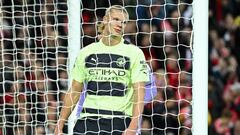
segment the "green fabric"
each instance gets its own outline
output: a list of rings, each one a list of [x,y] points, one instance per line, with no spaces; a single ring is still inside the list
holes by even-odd
[[[133,45],[129,44],[124,44],[123,39],[118,45],[112,46],[107,46],[103,44],[101,40],[99,42],[90,44],[81,50],[79,55],[76,60],[74,67],[71,73],[72,78],[77,81],[81,82],[86,83],[90,81],[105,82],[117,82],[125,84],[128,88],[127,92],[125,96],[109,96],[87,95],[84,103],[82,107],[90,108],[108,110],[125,112],[124,113],[129,116],[132,116],[132,109],[133,105],[132,102],[133,92],[132,83],[141,82],[145,82],[149,81],[149,76],[143,52],[137,47]],[[130,69],[126,70],[127,69],[111,68],[101,67],[97,67],[86,68],[85,63],[86,58],[92,54],[112,54],[124,56],[129,58],[130,64]],[[104,115],[98,114],[81,113],[80,117],[93,116],[102,116]],[[121,66],[127,62],[119,60],[118,64]],[[103,74],[102,70],[107,70],[107,73]]]

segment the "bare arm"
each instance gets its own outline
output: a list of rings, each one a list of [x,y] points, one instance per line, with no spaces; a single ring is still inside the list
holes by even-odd
[[[55,135],[61,134],[62,132],[62,130],[64,126],[65,121],[66,121],[74,108],[78,101],[83,88],[83,84],[74,80],[73,80],[71,89],[68,90],[65,96],[64,101],[63,107],[62,107],[59,119],[57,125],[57,127],[55,129]]]
[[[144,107],[144,103],[145,87],[145,83],[143,82],[137,82],[139,83],[134,83],[133,86],[134,92],[133,99],[134,97],[133,102],[133,114],[132,119],[128,128],[125,134],[130,135],[130,134],[134,134],[135,135],[138,127],[138,125],[140,121],[140,117],[143,111]]]

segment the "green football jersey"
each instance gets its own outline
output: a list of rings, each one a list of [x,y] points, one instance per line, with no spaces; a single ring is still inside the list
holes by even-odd
[[[85,47],[80,51],[79,55],[76,60],[74,67],[71,74],[73,79],[86,85],[86,89],[87,95],[84,102],[83,106],[83,110],[80,117],[93,116],[112,117],[119,116],[132,116],[133,98],[133,91],[132,84],[138,82],[145,82],[149,81],[149,75],[144,55],[142,51],[137,47],[128,43],[122,39],[120,43],[116,45],[112,46],[107,46],[103,44],[101,40],[99,42],[93,43]]]

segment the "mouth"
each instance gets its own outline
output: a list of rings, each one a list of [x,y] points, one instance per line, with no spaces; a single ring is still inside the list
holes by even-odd
[[[114,29],[117,33],[121,33],[123,31],[119,28],[114,28]]]

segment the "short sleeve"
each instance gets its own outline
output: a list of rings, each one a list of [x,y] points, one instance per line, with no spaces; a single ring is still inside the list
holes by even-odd
[[[71,78],[79,82],[84,82],[85,78],[84,70],[85,68],[83,59],[81,59],[81,56],[78,56],[74,64],[74,66],[72,70],[71,71]]]
[[[144,55],[142,51],[139,51],[139,52],[136,59],[135,60],[133,64],[133,66],[131,70],[131,81],[132,83],[141,82],[149,82],[149,72],[148,70],[146,61]]]

